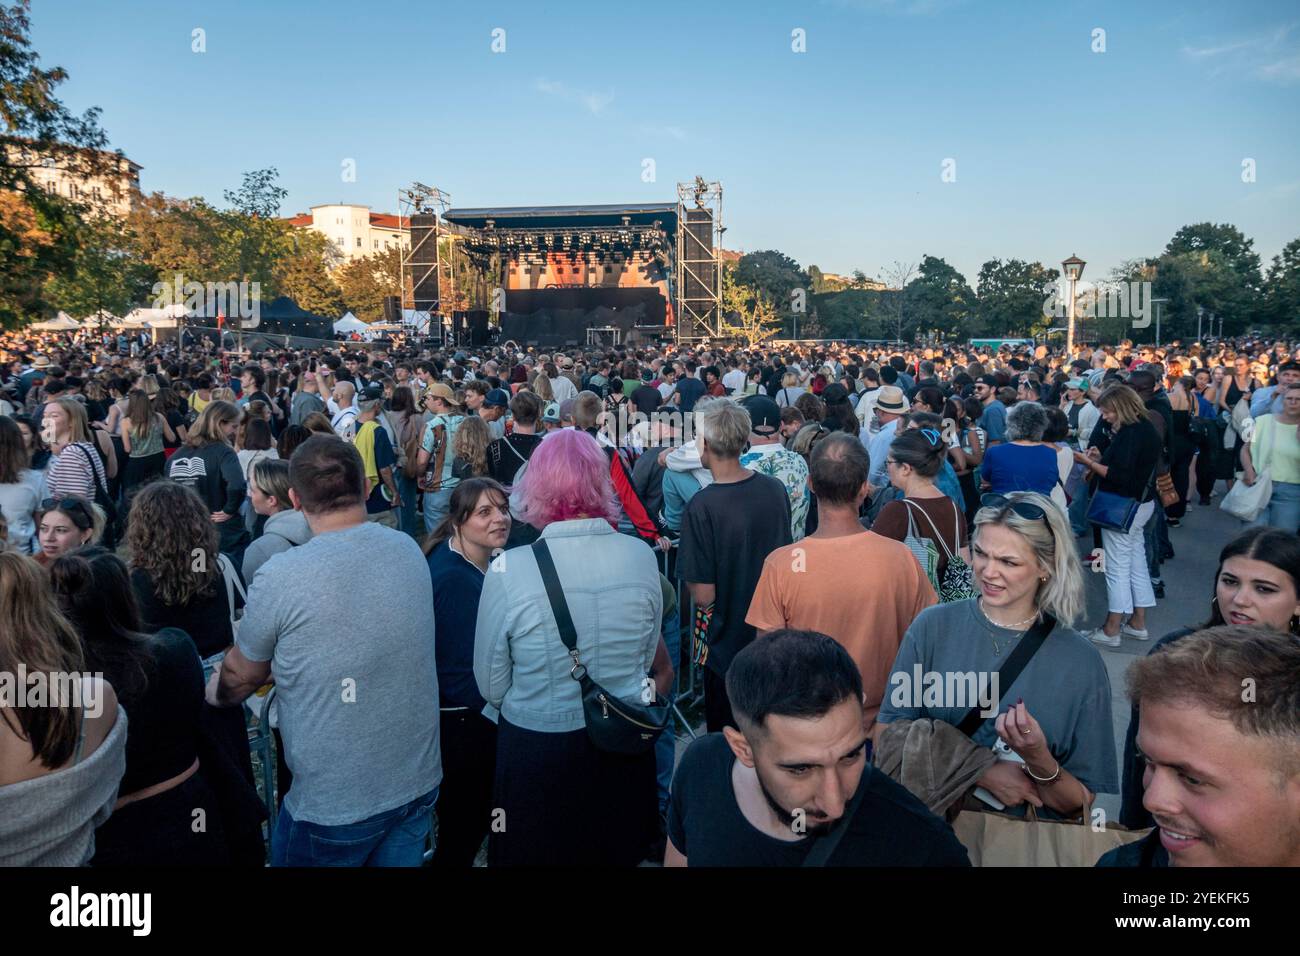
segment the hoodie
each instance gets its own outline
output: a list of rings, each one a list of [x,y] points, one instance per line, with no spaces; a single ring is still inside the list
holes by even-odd
[[[305,543],[314,536],[304,514],[296,510],[286,510],[270,516],[265,523],[263,534],[251,543],[245,551],[242,568],[243,580],[251,587],[255,574],[271,558],[294,547]]]

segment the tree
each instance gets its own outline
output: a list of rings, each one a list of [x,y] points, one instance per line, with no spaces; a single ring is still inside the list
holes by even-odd
[[[275,294],[289,296],[304,310],[322,316],[339,317],[345,309],[342,293],[328,266],[337,258],[336,247],[324,235],[311,230],[302,230],[295,233],[296,250],[275,262],[273,273]]]
[[[724,319],[722,325],[723,336],[740,340],[748,349],[752,349],[765,340],[775,335],[781,328],[781,322],[776,310],[771,301],[760,294],[753,306],[737,314],[735,320]]]
[[[281,203],[288,191],[276,185],[277,169],[269,168],[244,173],[240,189],[223,191],[223,197],[230,207],[222,213],[221,250],[228,279],[260,283],[264,288],[263,295],[274,291],[274,265],[279,259],[292,253],[294,247],[290,231],[293,227],[277,218]]]
[[[977,281],[979,330],[985,334],[1030,336],[1048,326],[1049,322],[1042,310],[1044,301],[1059,278],[1059,270],[1044,268],[1040,262],[1030,263],[1017,259],[1002,260],[992,259],[982,265]]]
[[[894,321],[894,332],[896,341],[902,341],[905,328],[911,328],[907,305],[907,287],[916,274],[916,263],[903,263],[896,260],[892,265],[883,271],[881,279],[889,289],[896,290],[898,294],[891,296],[890,300]]]
[[[1279,255],[1274,257],[1268,271],[1261,314],[1264,321],[1293,330],[1300,325],[1300,237],[1288,243]]]
[[[808,276],[794,259],[776,250],[763,250],[742,256],[736,266],[735,279],[738,284],[749,288],[755,298],[746,302],[746,307],[752,307],[758,296],[764,296],[772,303],[778,314],[787,317],[791,316],[792,293],[797,289],[803,290],[806,296],[809,285]]]
[[[920,265],[917,277],[907,288],[906,294],[913,321],[918,329],[953,335],[961,333],[976,310],[977,299],[963,275],[941,258],[925,255]]]
[[[222,234],[226,224],[220,213],[201,198],[174,199],[157,192],[142,198],[129,216],[129,223],[137,254],[157,275],[160,280],[171,283],[179,273],[182,281],[224,281],[229,278],[224,254]]]
[[[74,173],[90,175],[103,171],[116,160],[105,152],[108,138],[98,124],[99,109],[91,109],[77,117],[56,98],[54,91],[69,76],[61,67],[43,70],[30,41],[29,0],[0,6],[0,120],[4,120],[0,141],[0,326],[12,326],[51,309],[43,296],[49,277],[70,272],[76,254],[80,212],[75,206],[38,188],[31,171],[42,163],[53,162]]]
[[[367,322],[379,321],[383,314],[383,301],[385,297],[400,295],[400,279],[401,249],[394,248],[350,261],[337,269],[335,274],[345,306],[361,320]]]
[[[1171,298],[1170,311],[1176,328],[1185,332],[1194,328],[1196,308],[1200,307],[1225,317],[1227,334],[1245,331],[1259,316],[1261,305],[1261,280],[1259,255],[1253,251],[1253,240],[1246,238],[1234,225],[1203,222],[1179,228],[1154,266],[1156,278],[1154,290],[1156,296]]]
[[[84,221],[80,230],[80,244],[73,258],[71,271],[53,276],[48,280],[45,294],[52,307],[64,310],[75,316],[84,316],[104,310],[119,316],[147,297],[155,280],[155,272],[137,256],[133,235],[125,222],[109,216],[97,216]]]

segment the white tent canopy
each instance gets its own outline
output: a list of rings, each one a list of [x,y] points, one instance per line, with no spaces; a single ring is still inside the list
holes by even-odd
[[[57,316],[53,319],[38,323],[33,324],[31,327],[36,330],[43,331],[63,331],[79,329],[82,326],[76,320],[69,316],[66,312],[60,311]]]
[[[333,330],[335,333],[348,335],[354,332],[364,332],[368,330],[369,326],[355,317],[356,316],[350,311],[333,324]]]
[[[154,328],[175,328],[179,319],[183,318],[188,314],[184,304],[175,304],[161,308],[137,308],[130,311],[120,321],[122,325],[135,328],[149,327]]]

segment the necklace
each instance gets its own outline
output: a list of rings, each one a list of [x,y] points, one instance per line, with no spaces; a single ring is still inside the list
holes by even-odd
[[[1001,624],[993,620],[983,608],[982,597],[977,602],[977,606],[985,620],[996,627],[1012,630],[1016,630],[1029,625],[1038,618],[1038,612],[1023,621],[1012,624]],[[995,655],[1000,656],[1005,645],[1000,645],[996,638],[990,633],[990,639],[994,647]],[[1009,643],[1013,643],[1025,635],[1023,630],[1018,636]]]

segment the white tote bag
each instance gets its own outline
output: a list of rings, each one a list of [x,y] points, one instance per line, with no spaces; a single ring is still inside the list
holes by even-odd
[[[1255,467],[1257,478],[1254,484],[1249,486],[1242,480],[1237,480],[1221,502],[1221,509],[1247,522],[1253,522],[1268,504],[1271,498],[1272,484],[1269,469],[1275,426],[1272,416],[1263,416],[1256,423],[1256,431],[1261,430],[1260,422],[1266,422],[1267,426],[1259,433],[1252,449],[1252,460],[1256,463]],[[1254,452],[1257,447],[1258,455]]]

